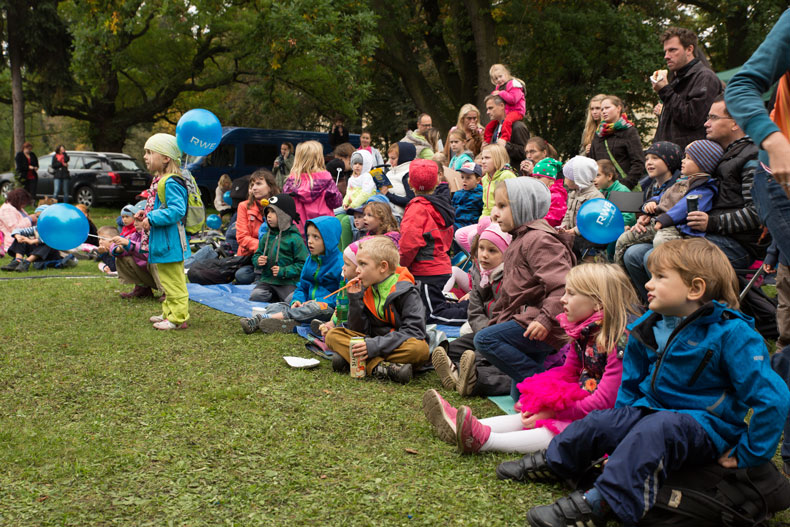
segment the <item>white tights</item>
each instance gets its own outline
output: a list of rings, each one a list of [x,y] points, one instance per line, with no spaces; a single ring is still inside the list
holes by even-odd
[[[469,274],[458,267],[453,266],[452,269],[452,275],[443,288],[443,292],[448,292],[455,287],[464,291],[464,293],[469,293],[471,289],[470,284]]]
[[[555,434],[543,427],[524,430],[519,413],[511,415],[504,415],[481,419],[481,424],[491,427],[491,433],[489,438],[479,451],[490,451],[525,454],[538,451],[547,448]]]

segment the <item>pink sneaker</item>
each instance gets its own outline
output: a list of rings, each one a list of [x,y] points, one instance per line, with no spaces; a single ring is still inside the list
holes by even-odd
[[[471,409],[467,406],[462,406],[458,411],[456,419],[456,433],[457,447],[461,453],[474,453],[478,452],[488,439],[491,433],[491,428],[483,424],[476,418],[472,414]]]
[[[179,330],[187,328],[187,323],[186,321],[178,325],[175,324],[166,319],[164,320],[153,324],[153,327],[158,330]]]
[[[451,445],[456,445],[456,423],[457,409],[441,397],[441,396],[434,388],[426,392],[423,397],[423,411],[426,418],[433,426],[439,438]]]

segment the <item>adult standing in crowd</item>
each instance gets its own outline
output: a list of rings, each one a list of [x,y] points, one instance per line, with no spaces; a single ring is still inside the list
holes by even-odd
[[[15,157],[16,173],[18,179],[21,186],[23,185],[34,201],[37,195],[37,184],[38,176],[37,171],[39,167],[38,159],[32,151],[33,145],[29,142],[24,142],[22,151],[17,153]]]
[[[69,158],[64,145],[59,145],[55,150],[51,163],[54,172],[53,176],[54,180],[53,199],[59,200],[64,203],[69,203],[70,185],[70,174],[68,168]],[[62,192],[62,200],[59,199]]]
[[[406,142],[414,144],[417,151],[417,158],[426,159],[432,159],[434,151],[431,145],[425,136],[432,127],[432,119],[430,115],[426,113],[421,113],[417,119],[417,129],[414,131],[409,130],[399,142]]]
[[[335,119],[329,138],[330,147],[335,148],[341,144],[349,142],[349,131],[344,125],[345,119],[341,116],[335,117]]]
[[[505,148],[509,156],[511,166],[519,166],[521,162],[525,159],[525,147],[530,137],[530,133],[523,121],[517,121],[513,123],[510,141],[506,141],[499,137],[501,132],[502,124],[506,116],[506,112],[504,100],[499,95],[490,95],[485,98],[486,112],[489,118],[499,123],[492,136],[492,144],[499,144]]]
[[[658,126],[653,141],[670,141],[684,148],[690,143],[706,137],[705,124],[707,113],[714,99],[723,92],[722,83],[704,61],[695,57],[698,45],[697,35],[688,29],[672,27],[665,31],[661,37],[667,69],[655,73],[651,80],[654,89],[660,97],[663,107],[660,114]]]
[[[281,188],[290,173],[294,160],[294,146],[289,142],[283,142],[280,149],[280,153],[274,162],[272,171],[279,187]]]
[[[371,134],[368,130],[363,130],[360,135],[360,146],[359,150],[365,150],[369,152],[373,157],[373,167],[383,165],[384,161],[382,156],[379,150],[372,146],[372,139]]]
[[[644,168],[645,158],[639,133],[627,117],[623,103],[617,96],[608,95],[601,101],[601,114],[602,120],[593,138],[588,156],[597,161],[603,159],[611,161],[614,165],[622,181],[629,189],[633,189],[639,182]]]
[[[585,127],[583,131],[580,149],[580,155],[588,155],[590,151],[592,141],[599,126],[601,121],[601,104],[606,94],[598,94],[591,98],[588,105]]]
[[[459,112],[457,122],[455,126],[451,128],[450,132],[456,129],[462,130],[465,134],[466,138],[465,149],[471,151],[475,157],[479,154],[482,146],[484,129],[480,124],[480,112],[475,105],[467,103],[462,106]],[[448,160],[454,155],[449,150],[449,132],[448,137],[445,143],[445,155]]]
[[[333,152],[334,158],[326,164],[326,169],[330,174],[341,194],[345,195],[347,180],[351,173],[350,159],[355,149],[351,143],[346,142],[337,146]]]

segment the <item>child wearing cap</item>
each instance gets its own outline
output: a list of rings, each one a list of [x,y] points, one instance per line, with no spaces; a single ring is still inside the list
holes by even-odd
[[[454,229],[456,230],[463,227],[476,224],[482,212],[483,206],[483,188],[481,184],[481,180],[483,176],[481,167],[473,162],[465,162],[459,169],[461,176],[461,188],[452,194],[452,203],[455,210],[455,216]]]
[[[652,243],[656,247],[670,240],[692,236],[705,236],[705,232],[692,229],[686,223],[689,210],[688,197],[695,196],[696,210],[706,212],[710,210],[714,199],[718,191],[717,182],[712,176],[725,151],[718,143],[708,140],[696,140],[686,147],[685,156],[681,162],[681,173],[676,182],[659,195],[649,198],[641,208],[645,214],[639,218],[634,226],[618,238],[615,250],[615,262],[622,263],[624,254],[628,247],[641,243]]]
[[[260,274],[259,280],[248,299],[258,302],[288,302],[299,281],[303,266],[309,254],[302,236],[294,223],[300,221],[293,198],[287,194],[280,194],[269,199],[269,203],[264,210],[264,216],[269,228],[259,241],[259,246],[252,259],[255,272]]]
[[[643,202],[661,194],[674,183],[679,175],[683,151],[678,145],[667,141],[656,141],[645,152],[645,167],[648,177],[642,180],[640,184],[643,190]]]
[[[567,210],[568,202],[568,192],[565,187],[560,172],[562,167],[562,163],[550,157],[546,157],[535,163],[531,176],[537,179],[546,185],[550,192],[551,196],[551,202],[549,211],[544,218],[552,227],[558,227],[562,222]]]
[[[441,197],[432,193],[438,183],[438,165],[432,161],[419,159],[411,162],[409,176],[411,186],[415,192],[415,196],[406,207],[401,224],[401,235],[399,251],[401,265],[409,268],[419,286],[420,294],[426,309],[427,323],[447,323],[449,321],[433,318],[434,307],[444,302],[443,288],[450,277],[452,265],[448,254],[453,240],[453,227],[455,213],[450,203]]]
[[[376,185],[374,179],[369,173],[373,163],[373,156],[365,150],[357,150],[352,154],[350,163],[352,170],[352,174],[348,179],[346,192],[342,205],[343,209],[356,209],[360,207],[371,197],[376,194]]]

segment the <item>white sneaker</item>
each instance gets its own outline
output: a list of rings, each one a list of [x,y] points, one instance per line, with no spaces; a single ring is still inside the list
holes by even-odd
[[[149,318],[149,322],[153,323],[157,323],[167,320],[161,315],[154,315],[156,316],[152,316]]]
[[[166,330],[183,329],[187,329],[187,323],[186,321],[179,325],[175,325],[175,324],[167,320],[163,320],[154,324],[153,323],[153,327],[158,330]]]

